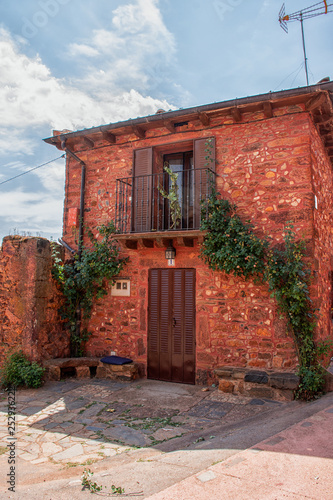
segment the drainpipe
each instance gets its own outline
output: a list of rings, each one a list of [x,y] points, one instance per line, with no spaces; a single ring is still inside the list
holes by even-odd
[[[64,247],[73,255],[77,254],[76,253],[76,251],[69,246],[62,238],[58,238],[58,242]]]
[[[73,152],[66,146],[66,140],[62,140],[61,145],[62,149],[70,156],[78,162],[81,166],[81,179],[80,202],[80,209],[79,230],[78,253],[78,260],[81,261],[83,242],[84,213],[85,190],[85,186],[86,164]],[[76,311],[76,337],[79,338],[81,337],[81,304],[79,301]],[[71,342],[71,353],[74,357],[78,357],[80,354],[78,350],[78,345],[76,344],[73,346]]]

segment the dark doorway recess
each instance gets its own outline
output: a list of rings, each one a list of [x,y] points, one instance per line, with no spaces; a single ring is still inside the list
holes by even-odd
[[[195,384],[195,269],[151,269],[149,273],[149,298],[148,321],[148,378],[160,380],[191,384]]]

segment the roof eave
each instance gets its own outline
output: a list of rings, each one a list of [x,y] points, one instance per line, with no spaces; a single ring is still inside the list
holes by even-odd
[[[315,92],[326,91],[330,94],[331,101],[333,102],[333,82],[326,82],[317,84],[310,86],[274,92],[241,98],[188,108],[151,115],[128,120],[80,130],[73,132],[69,132],[44,139],[46,143],[55,145],[64,139],[73,139],[81,136],[86,137],[96,134],[111,132],[117,129],[130,128],[137,127],[141,125],[159,123],[168,120],[174,121],[181,118],[188,117],[202,113],[233,108],[244,107],[261,103],[267,101],[282,101],[288,98],[295,98],[296,102],[302,95],[305,99],[309,94],[314,94]]]

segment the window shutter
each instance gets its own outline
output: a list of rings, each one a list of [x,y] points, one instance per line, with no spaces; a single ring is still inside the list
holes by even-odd
[[[134,153],[134,167],[132,205],[132,230],[135,232],[143,232],[151,230],[151,210],[152,188],[152,163],[153,153],[152,148],[147,148],[143,149],[137,150]]]
[[[195,193],[194,200],[195,198],[194,209],[194,227],[198,229],[200,227],[201,211],[201,201],[207,199],[210,193],[210,183],[212,180],[215,184],[215,176],[211,180],[208,174],[208,168],[215,173],[215,137],[209,137],[211,138],[206,138],[194,140],[194,155],[195,183],[194,189]]]

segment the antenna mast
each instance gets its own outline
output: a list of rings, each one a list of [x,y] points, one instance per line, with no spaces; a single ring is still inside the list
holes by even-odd
[[[305,67],[306,79],[307,86],[309,85],[308,72],[307,58],[306,53],[304,31],[303,23],[304,19],[307,19],[331,12],[333,12],[333,2],[329,3],[327,0],[324,0],[302,10],[293,13],[289,15],[285,15],[285,4],[283,3],[279,13],[279,22],[282,29],[288,34],[288,27],[287,22],[300,21],[301,25],[302,41],[303,46],[304,62]]]

